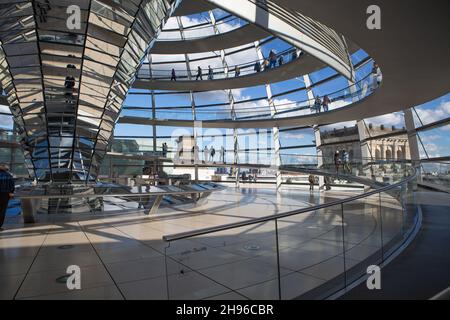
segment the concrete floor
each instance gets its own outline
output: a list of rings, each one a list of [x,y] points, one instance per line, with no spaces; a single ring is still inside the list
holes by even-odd
[[[273,221],[205,235],[168,244],[160,239],[165,235],[255,218],[292,210],[351,196],[360,191],[336,190],[311,193],[305,189],[284,187],[280,194],[266,185],[245,185],[240,189],[231,188],[212,194],[206,203],[197,207],[191,206],[161,209],[157,216],[148,217],[140,213],[116,215],[39,216],[39,222],[33,225],[24,225],[14,217],[9,218],[4,231],[0,233],[0,299],[168,299],[277,299],[280,294],[282,299],[292,299],[322,285],[331,279],[339,281],[344,269],[349,270],[356,265],[372,263],[368,257],[376,256],[382,242],[386,243],[401,230],[401,211],[395,200],[387,195],[382,198],[383,208],[379,210],[380,199],[376,197],[344,205],[344,227],[340,206],[288,217],[278,220],[278,239]],[[67,267],[72,264],[81,267],[81,290],[68,290],[65,282],[58,279],[65,276]],[[380,230],[380,213],[383,220],[383,239]],[[277,262],[277,247],[279,251],[280,271]],[[279,291],[278,272],[281,276]]]

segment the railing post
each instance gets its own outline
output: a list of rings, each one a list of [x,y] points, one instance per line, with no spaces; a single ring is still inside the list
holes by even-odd
[[[383,223],[382,212],[382,208],[381,191],[379,194],[379,209],[380,227],[381,247],[381,261],[384,262],[384,248],[383,231]]]
[[[283,299],[282,298],[282,295],[281,290],[282,292],[281,285],[281,277],[280,264],[279,245],[278,225],[278,219],[275,219],[275,228],[276,242],[277,260],[277,272],[278,286],[278,290],[279,300]]]
[[[341,203],[340,208],[341,206],[341,219],[342,237],[343,255],[344,273],[344,287],[348,286],[347,285],[347,274],[346,261],[345,242],[345,236],[344,217],[344,203]]]

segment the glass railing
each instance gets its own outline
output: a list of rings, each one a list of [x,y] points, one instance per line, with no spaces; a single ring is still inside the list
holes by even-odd
[[[147,79],[162,81],[182,81],[205,80],[215,80],[239,77],[242,76],[249,75],[274,69],[291,62],[299,58],[304,55],[303,52],[298,53],[296,48],[292,48],[276,54],[276,58],[274,58],[272,63],[267,59],[257,60],[243,63],[227,67],[211,68],[211,72],[206,68],[202,68],[200,73],[198,69],[186,70],[175,69],[175,77],[172,77],[172,68],[162,69],[152,68],[148,71],[148,64],[139,71],[137,76],[138,80]]]
[[[421,180],[423,184],[431,187],[434,186],[439,189],[446,191],[450,191],[450,161],[438,161],[428,160],[421,163]]]
[[[93,185],[79,184],[61,184],[53,183],[41,184],[36,186],[27,181],[16,182],[16,190],[13,198],[21,200],[21,208],[25,221],[33,222],[36,213],[64,214],[68,213],[97,214],[103,214],[143,211],[147,214],[155,213],[161,204],[183,204],[196,202],[200,199],[208,196],[211,192],[224,189],[223,187],[210,182],[198,183],[193,183],[188,175],[182,176],[173,176],[167,175],[163,177],[157,177],[154,181],[134,179],[133,181],[116,179],[106,179]]]
[[[414,197],[416,170],[406,164],[398,181],[382,186],[376,186],[372,183],[377,173],[364,179],[371,190],[351,197],[341,197],[333,196],[322,204],[251,220],[177,234],[163,237],[167,244],[165,251],[167,299],[220,299],[226,296],[238,299],[323,299],[344,290],[356,280],[366,276],[379,266],[407,241],[418,224],[418,213]],[[187,289],[185,283],[195,283]]]
[[[192,26],[183,28],[183,38],[181,37],[181,33],[180,29],[170,29],[162,30],[156,41],[175,41],[190,40],[203,39],[210,36],[214,36],[215,34],[214,26],[209,21],[196,26]],[[220,20],[215,24],[220,34],[223,34],[227,32],[233,31],[248,24],[247,21],[237,17],[231,16]]]
[[[326,109],[321,104],[320,108],[315,105],[315,99],[309,99],[284,103],[279,103],[275,102],[273,107],[269,106],[256,106],[249,102],[250,106],[239,106],[239,104],[235,104],[235,109],[214,107],[202,108],[196,108],[195,113],[196,120],[217,120],[217,121],[234,119],[239,120],[255,120],[272,119],[303,116],[331,111],[339,109],[360,101],[372,94],[380,86],[373,80],[373,76],[370,72],[354,84],[341,89],[323,94],[328,96],[331,101]],[[156,119],[179,120],[192,120],[193,116],[192,109],[184,108],[156,108]],[[140,117],[151,118],[151,110],[134,107],[124,107],[121,116]],[[275,112],[270,112],[272,107]]]

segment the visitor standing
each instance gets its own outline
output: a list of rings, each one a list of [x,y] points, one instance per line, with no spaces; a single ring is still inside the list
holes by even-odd
[[[381,83],[382,79],[381,71],[377,63],[375,62],[373,63],[372,74],[372,90],[376,89]]]
[[[212,162],[214,163],[215,149],[212,145],[210,151],[211,158],[211,162]]]
[[[326,94],[323,98],[322,103],[324,113],[325,112],[329,110],[329,105],[331,102],[331,101],[327,95]]]
[[[208,65],[208,80],[213,80],[214,76],[213,70],[210,65],[209,67]]]
[[[276,67],[277,56],[273,50],[271,50],[269,54],[269,67],[270,69]]]
[[[316,112],[314,113],[320,113],[320,109],[321,109],[322,102],[319,96],[317,95],[315,99],[315,101],[312,109],[314,110],[311,110]]]
[[[338,150],[337,149],[334,155],[334,160],[335,168],[337,175],[339,172],[339,167],[341,163],[341,160],[340,155]]]
[[[223,146],[221,146],[220,153],[220,161],[221,163],[225,163],[225,150]]]
[[[163,156],[164,158],[167,157],[168,148],[167,143],[164,142],[162,146]]]
[[[261,63],[258,61],[256,61],[254,67],[254,71],[258,73],[261,71]]]
[[[308,178],[309,183],[310,187],[309,189],[311,193],[314,189],[315,177],[313,174],[310,174]]]
[[[203,151],[204,155],[204,162],[205,164],[208,160],[209,154],[209,150],[207,146],[205,146]]]
[[[170,81],[174,81],[178,80],[176,78],[176,73],[174,68],[173,67],[171,73],[171,77]]]
[[[9,200],[13,197],[13,193],[15,188],[14,180],[12,176],[9,172],[9,167],[5,164],[0,164],[0,231],[2,231],[2,228],[5,218]]]
[[[240,75],[240,68],[241,67],[237,66],[235,68],[235,77],[239,77]]]

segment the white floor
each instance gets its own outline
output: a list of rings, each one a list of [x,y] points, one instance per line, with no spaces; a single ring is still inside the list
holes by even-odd
[[[155,217],[136,213],[108,216],[39,216],[39,222],[33,225],[23,225],[18,219],[10,218],[0,234],[0,299],[270,299],[277,299],[280,292],[283,299],[294,298],[342,274],[344,270],[360,263],[377,250],[399,232],[402,220],[400,207],[390,196],[384,196],[382,200],[383,208],[379,210],[380,198],[376,197],[344,205],[344,227],[342,227],[341,205],[277,220],[277,230],[274,221],[219,232],[167,243],[162,240],[162,236],[290,211],[351,196],[361,191],[333,191],[311,193],[304,189],[285,187],[278,193],[268,185],[245,185],[238,189],[231,188],[212,194],[205,205],[161,209]],[[78,265],[81,269],[81,290],[68,290],[65,282],[56,280],[66,275],[68,265]],[[383,220],[383,240],[380,228],[380,213]],[[345,260],[343,252],[345,242]]]

